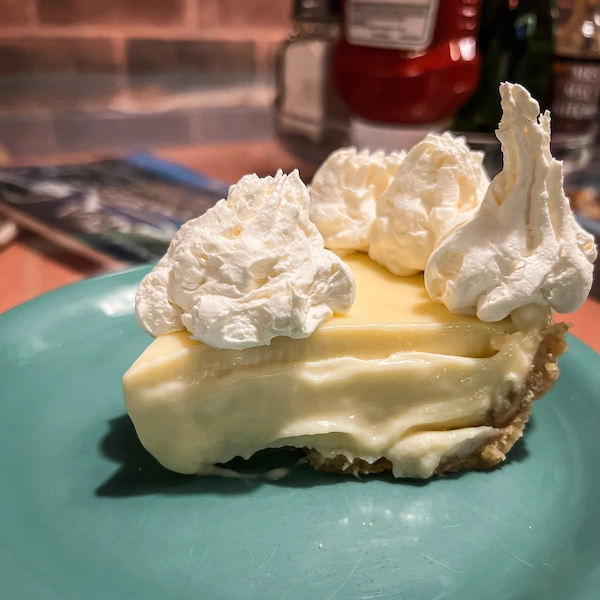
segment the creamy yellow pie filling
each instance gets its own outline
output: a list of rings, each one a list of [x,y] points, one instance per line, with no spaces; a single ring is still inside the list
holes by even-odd
[[[484,323],[475,317],[452,314],[443,305],[432,302],[425,289],[422,276],[396,277],[364,255],[345,257],[356,278],[356,299],[348,315],[332,317],[307,339],[275,338],[270,345],[240,350],[217,349],[189,339],[187,331],[159,336],[129,369],[123,380],[126,405],[142,443],[165,467],[183,473],[209,473],[213,465],[240,456],[246,459],[260,449],[288,446],[315,448],[327,459],[343,454],[350,464],[356,457],[371,463],[384,456],[391,461],[395,477],[428,477],[447,458],[465,455],[495,437],[499,431],[489,425],[489,415],[507,413],[510,393],[523,387],[550,313],[547,307],[527,306],[498,323]]]

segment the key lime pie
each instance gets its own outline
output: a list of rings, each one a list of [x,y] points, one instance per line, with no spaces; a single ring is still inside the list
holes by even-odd
[[[314,468],[356,474],[391,470],[394,476],[425,478],[444,472],[491,467],[501,461],[522,433],[534,401],[551,388],[558,375],[557,358],[565,349],[565,325],[552,322],[552,311],[569,312],[580,306],[589,293],[596,250],[592,238],[575,223],[562,187],[562,165],[550,156],[550,121],[522,86],[501,84],[503,116],[497,133],[504,155],[504,169],[490,184],[482,165],[482,156],[452,134],[430,135],[404,155],[340,149],[320,167],[309,191],[296,172],[269,177],[245,176],[206,214],[185,224],[156,268],[142,281],[135,300],[138,324],[156,338],[123,377],[125,402],[142,444],[166,467],[177,472],[203,474],[239,455],[246,459],[263,448],[302,447]]]

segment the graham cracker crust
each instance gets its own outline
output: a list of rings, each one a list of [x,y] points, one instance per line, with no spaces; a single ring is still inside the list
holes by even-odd
[[[471,470],[488,469],[505,460],[507,454],[515,443],[523,434],[524,428],[531,414],[533,403],[552,388],[559,374],[557,359],[568,349],[565,337],[568,327],[565,323],[555,323],[549,321],[535,356],[524,386],[519,390],[511,392],[507,400],[512,410],[500,416],[490,413],[488,420],[480,425],[490,425],[499,429],[499,435],[490,442],[484,444],[466,456],[450,458],[440,463],[434,474],[439,475],[446,473]],[[373,463],[357,458],[350,463],[344,455],[326,458],[316,450],[311,448],[304,448],[309,464],[318,470],[354,475],[361,474],[378,473],[392,470],[392,463],[383,456]]]

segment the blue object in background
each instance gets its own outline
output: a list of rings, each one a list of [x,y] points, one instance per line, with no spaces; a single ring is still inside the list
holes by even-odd
[[[37,221],[45,226],[41,231],[52,237],[51,232],[56,231],[89,246],[103,254],[119,260],[134,263],[155,261],[163,255],[176,232],[183,223],[202,214],[228,193],[228,185],[149,154],[137,153],[125,158],[82,164],[0,170],[0,202],[10,209],[12,218],[18,222],[20,217],[26,222]]]

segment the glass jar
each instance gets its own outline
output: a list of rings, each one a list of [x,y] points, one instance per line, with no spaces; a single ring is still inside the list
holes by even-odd
[[[478,82],[480,62],[477,46],[477,31],[482,0],[388,0],[384,2],[369,0],[346,0],[344,7],[344,36],[334,52],[333,71],[334,83],[343,100],[363,119],[387,123],[408,124],[428,124],[448,120],[474,91]]]
[[[276,60],[276,83],[277,91],[274,106],[274,122],[277,136],[286,149],[296,156],[310,162],[321,163],[333,150],[348,144],[349,111],[333,88],[331,81],[331,53],[340,36],[341,28],[340,23],[341,15],[340,0],[296,0],[294,4],[293,31],[279,49]]]

